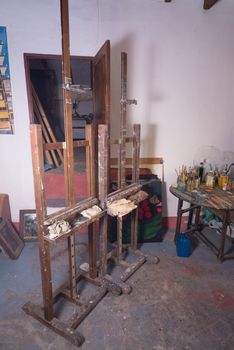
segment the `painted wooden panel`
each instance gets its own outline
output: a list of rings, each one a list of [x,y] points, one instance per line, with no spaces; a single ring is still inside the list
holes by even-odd
[[[6,31],[6,27],[0,26],[0,110],[0,118],[1,122],[0,127],[0,134],[14,134],[14,121],[12,103],[11,83],[10,80],[10,71],[8,53],[7,36]]]

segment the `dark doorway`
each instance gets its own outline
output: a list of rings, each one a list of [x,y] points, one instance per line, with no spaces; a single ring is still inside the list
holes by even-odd
[[[30,119],[31,123],[38,123],[37,113],[35,105],[35,97],[47,119],[57,141],[64,141],[64,115],[63,108],[62,63],[61,56],[51,55],[43,55],[25,54],[25,64],[29,102]],[[71,69],[73,84],[80,85],[86,89],[87,93],[84,97],[74,93],[72,97],[73,109],[73,114],[72,118],[73,122],[73,139],[84,139],[84,128],[86,124],[92,122],[94,110],[93,109],[92,84],[92,57],[71,57]]]

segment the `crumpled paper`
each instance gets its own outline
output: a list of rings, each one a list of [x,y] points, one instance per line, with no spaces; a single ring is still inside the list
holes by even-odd
[[[129,213],[138,207],[130,200],[123,198],[124,199],[117,200],[107,205],[107,210],[108,214],[112,216],[116,216],[121,217]]]
[[[100,213],[102,211],[101,208],[96,205],[95,205],[91,207],[82,211],[80,214],[89,219],[90,219],[94,217]]]
[[[70,225],[68,222],[64,220],[59,220],[61,221],[56,221],[56,222],[49,226],[48,227],[49,235],[50,239],[54,239],[62,234],[67,232],[70,231],[71,226]]]
[[[149,196],[148,193],[144,192],[146,191],[141,190],[137,192],[132,195],[129,196],[128,199],[137,203],[141,202],[142,201],[148,197]]]

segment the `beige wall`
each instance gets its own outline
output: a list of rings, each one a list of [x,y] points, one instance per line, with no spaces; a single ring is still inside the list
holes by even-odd
[[[201,0],[173,0],[170,4],[160,0],[70,0],[70,20],[71,54],[80,55],[94,55],[105,40],[110,38],[112,49],[112,125],[116,124],[119,117],[120,51],[128,51],[129,75],[128,96],[138,100],[138,105],[129,107],[128,116],[129,123],[138,122],[142,123],[142,156],[163,156],[165,160],[165,177],[167,186],[175,180],[175,168],[182,164],[192,164],[194,156],[199,148],[208,145],[214,146],[221,150],[234,150],[233,124],[234,100],[234,42],[233,38],[234,28],[234,0],[219,1],[210,11],[203,11]],[[7,27],[8,42],[15,120],[15,135],[0,135],[1,162],[0,167],[0,193],[9,193],[13,219],[17,222],[19,209],[34,208],[34,201],[29,132],[29,121],[23,56],[25,52],[61,54],[60,15],[58,0],[8,0],[1,3],[0,24]],[[174,216],[176,201],[168,194],[166,215]]]

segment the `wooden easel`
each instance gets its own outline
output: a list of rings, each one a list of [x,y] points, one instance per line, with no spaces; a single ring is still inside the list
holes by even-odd
[[[108,127],[105,125],[99,125],[98,133],[99,145],[98,153],[99,187],[99,198],[102,209],[106,211],[109,204],[119,199],[127,198],[131,195],[136,194],[142,187],[139,178],[140,146],[140,124],[133,124],[133,135],[127,138],[126,127],[127,104],[137,104],[136,100],[131,100],[127,99],[127,54],[122,52],[121,57],[121,111],[120,136],[118,140],[110,140]],[[136,208],[131,213],[131,241],[130,246],[123,247],[122,241],[123,237],[123,217],[117,217],[117,241],[113,245],[113,249],[107,254],[107,225],[107,214],[101,218],[102,228],[100,238],[100,276],[110,279],[118,285],[120,282],[124,282],[138,269],[148,260],[154,263],[158,263],[158,258],[145,255],[137,249],[138,217]],[[109,193],[108,167],[110,160],[110,145],[118,145],[118,188],[115,192]],[[132,143],[132,182],[129,186],[126,183],[125,169],[126,165],[126,143]],[[108,259],[124,269],[117,280],[113,280],[107,273]],[[123,259],[123,251],[136,257],[134,263],[129,263]],[[122,293],[129,293],[131,288],[127,285],[122,285]],[[135,202],[136,205],[141,202]]]
[[[106,209],[107,203],[119,198],[127,197],[141,188],[139,180],[140,125],[135,125],[133,129],[133,137],[127,138],[124,130],[120,141],[121,149],[120,155],[121,175],[120,188],[116,192],[109,194],[108,172],[109,168],[109,129],[107,125],[100,125],[98,134],[99,154],[99,196],[96,192],[96,182],[94,148],[94,133],[90,125],[86,126],[86,141],[73,141],[72,128],[72,108],[71,93],[72,87],[70,63],[69,40],[68,0],[61,0],[61,10],[63,63],[63,83],[65,142],[52,142],[43,144],[42,128],[39,124],[31,125],[31,139],[36,207],[38,230],[38,238],[40,258],[43,304],[42,306],[29,302],[23,306],[23,310],[57,333],[69,340],[73,344],[79,346],[83,343],[84,337],[76,330],[79,325],[105,295],[110,291],[116,294],[129,293],[132,289],[124,283],[146,260],[146,256],[136,251],[137,237],[137,214],[133,213],[132,226],[132,252],[138,257],[134,263],[130,264],[122,260],[122,221],[119,222],[117,247],[107,254],[107,218]],[[66,207],[51,215],[47,215],[45,196],[43,154],[48,150],[63,151],[64,163],[64,170],[66,189]],[[64,284],[54,291],[52,281],[50,248],[52,244],[61,240],[67,240],[67,246],[69,265],[69,280]],[[74,147],[86,147],[86,168],[88,187],[88,197],[80,202],[75,203],[74,180]],[[70,223],[83,210],[91,207],[99,203],[102,209],[97,215],[77,224],[53,239],[48,233],[48,226],[63,219]],[[84,270],[81,266],[77,266],[75,244],[75,234],[85,225],[88,229],[89,260],[88,269]],[[54,305],[61,298],[65,299],[77,306],[77,310],[65,323],[56,316]],[[129,141],[133,142],[133,183],[125,187],[124,173],[125,161],[125,144]],[[82,278],[96,286],[96,294],[82,301],[77,290],[77,285]],[[109,258],[126,268],[117,281],[107,274],[107,264]],[[96,256],[96,228],[95,223],[99,220],[100,235],[100,257],[98,262]],[[122,110],[122,122],[123,130],[126,123],[126,111]],[[123,106],[125,106],[125,95],[123,95]]]
[[[95,196],[94,154],[93,131],[90,125],[86,127],[86,141],[73,141],[72,128],[71,74],[70,63],[69,40],[68,0],[61,0],[62,45],[63,77],[64,118],[65,130],[65,142],[51,142],[43,145],[42,130],[41,125],[31,125],[31,139],[34,177],[34,184],[36,205],[41,272],[43,303],[43,307],[31,303],[27,303],[23,306],[23,310],[44,324],[79,347],[83,343],[84,338],[76,329],[82,321],[98,303],[108,291],[107,284],[97,279],[96,248],[96,233],[95,222],[104,215],[103,211],[91,219],[77,225],[55,239],[51,240],[48,234],[47,228],[48,224],[64,219],[68,222],[83,210],[89,208],[98,203],[98,199]],[[44,164],[43,157],[44,151],[52,151],[50,150],[63,151],[64,161],[64,170],[66,189],[66,208],[52,215],[48,216],[46,211],[44,177]],[[53,292],[51,269],[50,244],[53,242],[65,239],[68,243],[69,273],[69,282]],[[88,198],[77,204],[75,203],[74,180],[74,147],[82,147],[86,146],[86,159],[88,190]],[[85,271],[76,266],[75,233],[80,230],[83,226],[88,226],[89,250],[89,271]],[[60,320],[55,316],[54,309],[54,303],[60,298],[65,298],[80,307],[79,313],[74,315],[65,323]],[[82,303],[77,292],[77,281],[83,278],[99,287],[97,292],[94,296]]]

